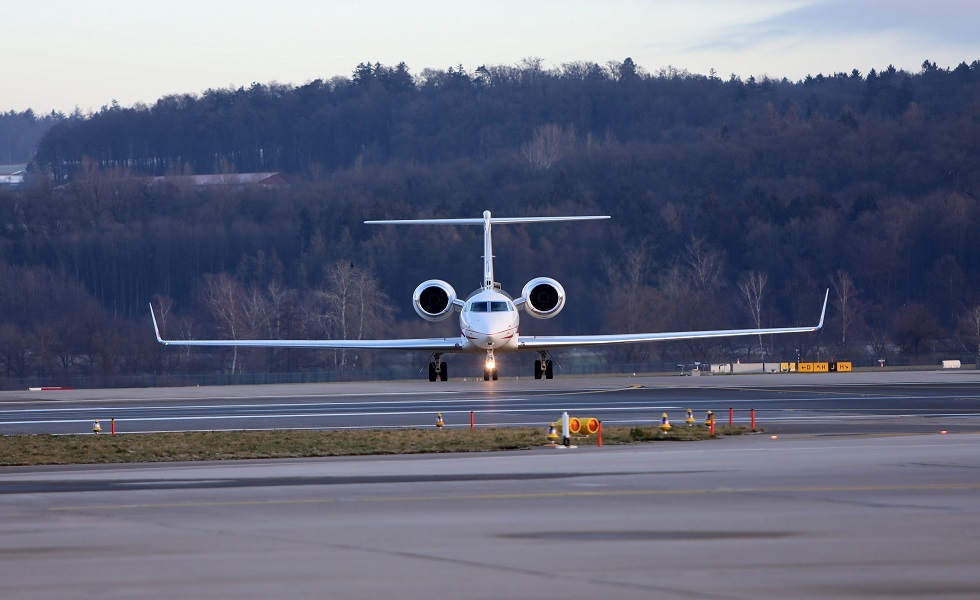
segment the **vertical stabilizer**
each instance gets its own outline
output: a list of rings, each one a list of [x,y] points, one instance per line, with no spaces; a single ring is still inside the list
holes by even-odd
[[[484,253],[483,282],[482,286],[484,290],[494,289],[493,259],[491,233],[491,215],[490,211],[484,211],[483,215],[484,229]]]

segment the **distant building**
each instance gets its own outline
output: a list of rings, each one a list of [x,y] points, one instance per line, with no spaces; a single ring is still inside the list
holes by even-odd
[[[252,185],[275,186],[285,186],[289,184],[280,172],[266,172],[262,173],[245,173],[175,176],[155,177],[151,179],[155,183],[173,183],[178,185],[185,184],[193,186],[248,186]]]
[[[19,187],[23,185],[26,172],[26,164],[8,164],[6,165],[0,165],[0,187]]]

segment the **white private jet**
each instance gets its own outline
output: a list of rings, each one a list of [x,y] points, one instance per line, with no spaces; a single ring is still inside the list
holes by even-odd
[[[423,282],[413,292],[414,309],[421,318],[432,322],[444,320],[456,311],[460,312],[460,336],[448,338],[365,340],[163,340],[151,306],[151,315],[158,342],[165,345],[312,348],[321,349],[376,349],[425,351],[433,354],[428,366],[429,381],[448,381],[448,368],[441,358],[446,353],[485,353],[485,358],[484,381],[498,380],[496,354],[520,351],[535,351],[541,356],[534,364],[534,379],[553,379],[553,361],[548,358],[550,349],[558,348],[689,339],[813,332],[823,327],[829,293],[827,289],[819,322],[817,326],[753,329],[596,335],[548,336],[527,336],[519,334],[519,314],[521,310],[538,319],[552,318],[562,310],[565,302],[565,290],[556,280],[546,277],[534,278],[525,285],[519,298],[514,299],[494,280],[491,225],[605,219],[609,216],[529,217],[508,218],[492,217],[490,211],[484,211],[483,218],[364,221],[376,225],[401,224],[432,225],[482,225],[484,229],[483,285],[461,301],[450,283],[436,279]]]

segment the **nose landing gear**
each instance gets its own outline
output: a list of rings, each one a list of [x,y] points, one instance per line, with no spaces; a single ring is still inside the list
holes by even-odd
[[[491,381],[489,380],[498,381],[498,374],[492,349],[487,349],[487,356],[484,371],[484,381]]]

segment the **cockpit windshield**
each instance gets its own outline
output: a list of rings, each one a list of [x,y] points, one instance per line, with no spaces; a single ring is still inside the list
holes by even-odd
[[[513,306],[508,302],[504,301],[474,301],[469,303],[469,311],[474,312],[509,312],[514,310]]]

